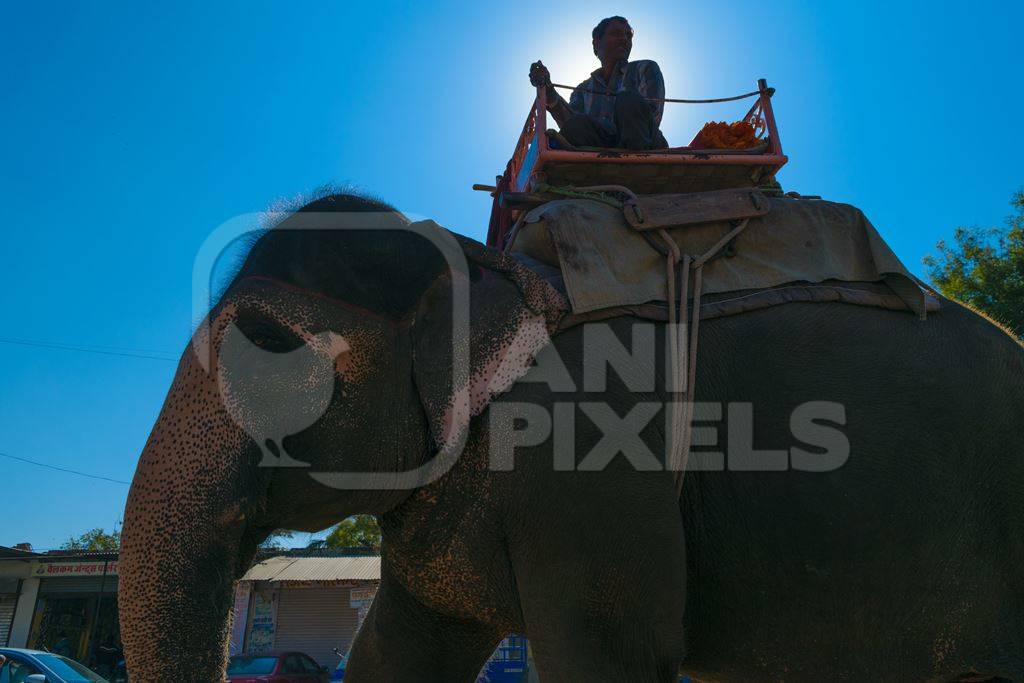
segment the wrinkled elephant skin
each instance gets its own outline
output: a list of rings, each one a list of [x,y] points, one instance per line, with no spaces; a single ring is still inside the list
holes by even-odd
[[[558,296],[514,269],[505,258],[461,238],[467,269],[451,272],[435,246],[377,203],[339,194],[317,200],[261,238],[185,353],[136,471],[125,514],[119,602],[129,674],[139,682],[223,680],[234,581],[246,570],[259,543],[274,529],[320,530],[354,513],[377,514],[383,530],[381,586],[353,648],[346,681],[472,681],[501,637],[513,632],[528,636],[543,681],[675,681],[679,670],[706,681],[942,681],[1024,677],[1024,350],[984,318],[950,301],[925,322],[905,313],[834,303],[795,303],[702,323],[696,397],[704,404],[681,500],[674,491],[673,474],[630,452],[664,453],[666,428],[660,419],[632,423],[623,417],[666,402],[664,326],[625,317],[603,323],[607,348],[649,336],[657,344],[653,386],[639,390],[612,368],[601,392],[588,385],[588,325],[556,331]],[[461,382],[451,378],[461,339],[452,333],[455,291],[469,287],[468,363]],[[394,230],[285,230],[303,212],[349,222],[394,220]],[[848,448],[835,466],[814,471],[814,434],[839,434]],[[376,475],[431,471],[414,485],[362,489],[350,473]],[[551,419],[551,438],[531,438],[515,411]],[[838,406],[824,422],[800,418],[808,404]],[[453,444],[465,444],[449,470],[431,470]],[[771,456],[784,466],[770,472],[737,466]],[[713,451],[723,451],[727,469],[715,471]],[[600,423],[620,418],[610,437]]]

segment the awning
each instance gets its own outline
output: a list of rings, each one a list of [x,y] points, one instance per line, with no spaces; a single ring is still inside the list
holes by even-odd
[[[276,556],[260,562],[248,570],[241,580],[247,581],[298,582],[325,581],[323,582],[380,580],[380,556],[334,557],[297,557]]]

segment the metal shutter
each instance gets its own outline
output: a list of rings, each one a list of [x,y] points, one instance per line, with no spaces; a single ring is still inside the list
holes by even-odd
[[[17,595],[0,595],[0,645],[7,646],[9,637],[10,630],[14,615],[17,599]]]
[[[320,664],[333,670],[339,659],[333,652],[334,647],[346,652],[354,638],[357,621],[357,610],[350,607],[350,589],[346,587],[283,587],[280,592],[275,635],[275,649],[300,651],[308,655]]]

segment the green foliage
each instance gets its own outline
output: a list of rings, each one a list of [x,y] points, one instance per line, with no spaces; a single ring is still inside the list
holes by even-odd
[[[954,234],[954,245],[941,241],[937,244],[938,256],[926,256],[924,261],[936,286],[944,295],[968,304],[1006,326],[1017,338],[1024,338],[1024,190],[1016,192],[1011,202],[1016,213],[1007,218],[1005,227],[987,229],[958,227]]]
[[[345,519],[332,529],[324,541],[327,548],[346,548],[367,547],[379,550],[381,543],[381,533],[376,518],[372,515],[357,515]]]
[[[98,551],[115,550],[119,549],[120,543],[120,531],[116,530],[110,533],[105,532],[102,528],[95,528],[84,533],[78,537],[71,537],[60,548],[64,550],[81,551]]]

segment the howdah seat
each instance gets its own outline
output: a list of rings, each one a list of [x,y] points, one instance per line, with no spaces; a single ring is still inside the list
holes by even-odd
[[[664,100],[668,102],[698,104],[724,102],[752,98],[757,98],[742,119],[753,127],[760,143],[748,149],[710,149],[700,144],[699,135],[687,146],[648,151],[573,147],[547,126],[546,96],[544,88],[540,87],[509,162],[494,187],[478,185],[474,188],[492,191],[493,203],[487,240],[488,245],[501,249],[520,211],[545,201],[543,190],[550,187],[624,186],[637,195],[693,193],[758,186],[770,181],[787,160],[783,152],[771,104],[773,89],[761,78],[756,91],[733,97],[709,100]]]

